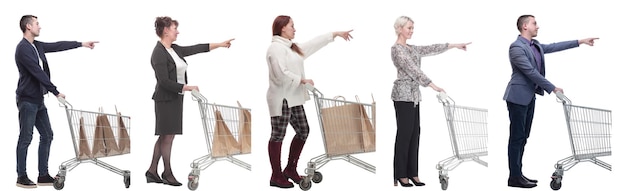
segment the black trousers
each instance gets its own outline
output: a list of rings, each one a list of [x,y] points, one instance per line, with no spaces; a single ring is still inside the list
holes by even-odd
[[[394,101],[394,104],[396,116],[397,131],[396,135],[394,157],[394,179],[418,176],[418,157],[420,133],[420,118],[419,105],[414,106],[414,102],[408,102]]]
[[[509,112],[510,126],[510,132],[508,146],[508,151],[509,177],[519,177],[523,176],[522,169],[522,159],[527,141],[530,135],[532,123],[534,117],[535,103],[535,98],[527,105],[521,105],[510,102],[507,102],[507,107]]]

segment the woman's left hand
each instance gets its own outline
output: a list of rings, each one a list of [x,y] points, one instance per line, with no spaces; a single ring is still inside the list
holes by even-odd
[[[350,30],[348,31],[338,31],[333,33],[333,37],[335,37],[339,36],[343,38],[344,40],[349,41],[353,38],[350,33],[351,32],[354,30]]]

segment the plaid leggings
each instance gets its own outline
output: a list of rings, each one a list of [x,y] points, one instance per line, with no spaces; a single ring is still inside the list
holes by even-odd
[[[296,134],[294,138],[298,138],[302,140],[306,140],[308,136],[309,132],[309,127],[308,123],[304,109],[302,105],[289,108],[286,100],[284,98],[282,108],[282,115],[280,116],[271,117],[271,121],[272,131],[270,141],[278,142],[282,142],[286,133],[286,128],[289,123],[294,129]]]

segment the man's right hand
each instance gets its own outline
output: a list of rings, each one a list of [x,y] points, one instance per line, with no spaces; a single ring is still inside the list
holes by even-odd
[[[64,98],[65,100],[65,95],[61,93],[60,93],[56,96],[59,98]]]
[[[194,90],[199,91],[199,90],[198,86],[192,86],[184,85],[183,87],[183,91],[190,91]]]
[[[559,92],[563,94],[564,93],[562,88],[555,87],[554,92]]]

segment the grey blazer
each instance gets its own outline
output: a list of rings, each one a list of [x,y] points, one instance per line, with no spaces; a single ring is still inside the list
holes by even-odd
[[[509,58],[512,69],[512,73],[511,78],[506,88],[503,99],[509,102],[521,105],[527,105],[535,98],[534,94],[544,95],[544,91],[551,93],[555,88],[555,86],[545,78],[545,63],[544,54],[556,52],[572,48],[578,47],[579,45],[577,40],[558,42],[559,43],[543,44],[539,43],[536,39],[532,39],[533,43],[538,45],[541,57],[542,57],[542,66],[541,70],[537,70],[537,64],[534,58],[534,54],[528,42],[522,37],[518,35],[518,38],[510,45],[509,52]]]
[[[151,58],[151,64],[155,74],[157,81],[154,93],[153,94],[152,99],[156,101],[166,101],[176,99],[182,91],[184,85],[177,82],[177,78],[176,65],[174,60],[167,51],[162,43],[158,41],[153,51]],[[200,44],[189,46],[180,46],[173,43],[171,47],[179,56],[179,57],[185,61],[184,57],[204,52],[209,52],[209,43],[204,44]],[[185,71],[185,83],[187,83],[187,74]]]

